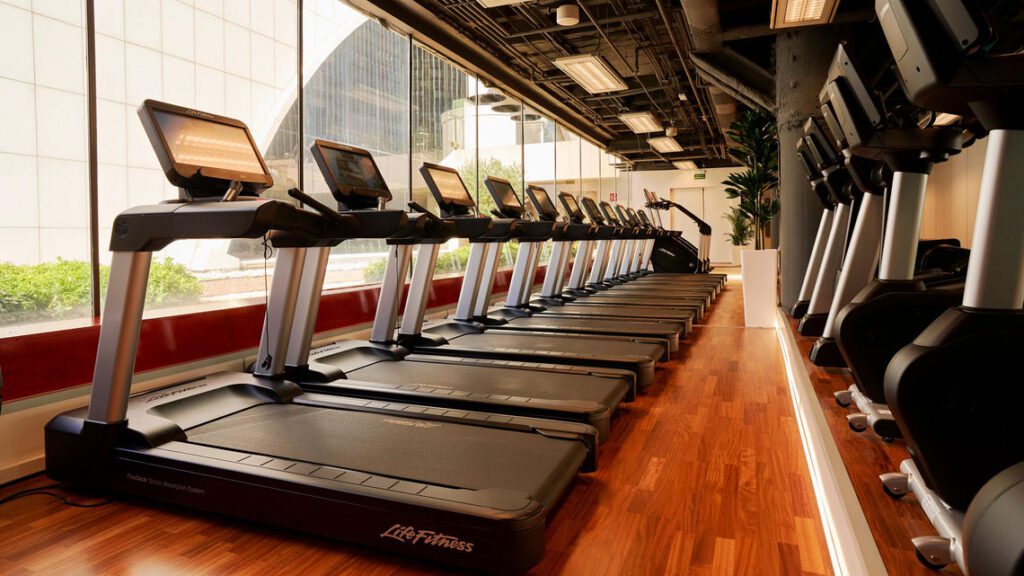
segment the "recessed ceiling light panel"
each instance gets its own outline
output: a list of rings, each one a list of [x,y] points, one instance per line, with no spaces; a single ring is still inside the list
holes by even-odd
[[[657,132],[663,128],[651,112],[633,112],[619,115],[619,119],[629,127],[635,133],[642,134]]]
[[[480,5],[486,8],[495,8],[493,7],[512,5],[525,3],[530,0],[476,0]]]
[[[583,55],[568,56],[554,60],[554,64],[591,94],[597,94],[624,90],[628,87],[623,80],[613,68],[601,57],[587,54]]]
[[[695,170],[699,168],[694,161],[688,160],[683,160],[681,161],[674,161],[673,164],[677,169],[686,170]]]
[[[648,142],[653,149],[661,153],[665,153],[680,152],[684,150],[681,145],[673,138],[662,136],[648,139]]]
[[[773,0],[771,16],[771,25],[772,29],[830,23],[834,17],[838,7],[838,0]]]

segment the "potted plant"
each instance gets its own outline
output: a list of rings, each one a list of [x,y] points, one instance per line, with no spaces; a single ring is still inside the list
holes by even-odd
[[[775,119],[769,112],[758,110],[749,110],[733,123],[727,133],[731,141],[730,154],[745,167],[742,171],[732,173],[724,182],[727,198],[739,200],[728,216],[735,227],[737,221],[745,219],[753,236],[754,249],[741,252],[744,295],[745,322],[749,326],[775,326],[777,296],[778,256],[777,250],[764,248],[771,223],[781,209],[778,193],[778,140]]]
[[[734,265],[740,262],[740,257],[741,249],[748,246],[753,236],[753,230],[751,226],[750,220],[746,213],[742,211],[737,207],[732,207],[725,217],[730,222],[731,230],[724,235],[729,239],[732,249],[732,256],[731,261]]]

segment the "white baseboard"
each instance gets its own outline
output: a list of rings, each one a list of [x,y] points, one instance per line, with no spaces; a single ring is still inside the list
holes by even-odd
[[[834,571],[837,576],[879,576],[888,574],[861,507],[857,496],[801,357],[795,338],[789,328],[787,315],[779,307],[776,329],[783,353],[793,405]]]

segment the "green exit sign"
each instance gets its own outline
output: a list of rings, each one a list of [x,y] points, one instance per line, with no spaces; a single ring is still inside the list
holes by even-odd
[[[693,175],[694,180],[704,180],[706,177],[706,173],[702,172],[698,172]]]

